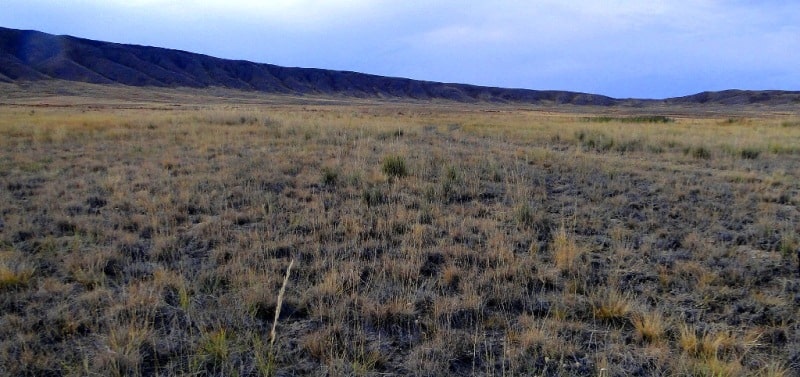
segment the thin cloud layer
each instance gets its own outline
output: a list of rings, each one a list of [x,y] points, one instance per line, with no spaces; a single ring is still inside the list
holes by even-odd
[[[769,1],[753,4],[742,1],[571,1],[507,1],[467,3],[453,0],[435,2],[374,0],[336,1],[304,0],[253,1],[83,0],[67,4],[52,0],[7,0],[0,25],[96,39],[183,49],[223,57],[284,65],[338,69],[421,79],[498,86],[582,91],[621,97],[663,97],[685,95],[705,90],[740,89],[800,89],[800,76],[795,63],[800,60],[800,4],[789,1]]]

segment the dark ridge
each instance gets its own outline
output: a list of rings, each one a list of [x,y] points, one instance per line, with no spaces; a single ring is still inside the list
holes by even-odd
[[[764,91],[738,90],[726,90],[714,92],[704,92],[692,95],[667,99],[665,102],[669,104],[705,104],[738,105],[744,105],[761,103],[775,105],[796,104],[800,104],[800,92],[796,91],[762,90]]]
[[[786,104],[800,103],[800,92],[766,91],[738,91],[708,92],[660,101],[652,100],[622,100],[600,95],[563,91],[513,89],[413,80],[352,72],[307,68],[293,68],[246,61],[221,59],[205,55],[170,49],[96,41],[68,36],[57,36],[36,31],[0,28],[0,82],[17,82],[56,79],[101,84],[119,84],[128,86],[183,87],[197,88],[220,87],[269,93],[299,95],[332,95],[359,98],[373,98],[426,100],[441,99],[462,102],[486,102],[540,104],[563,104],[608,106],[624,104],[633,106],[646,102],[658,102],[680,104],[751,104],[755,103]]]

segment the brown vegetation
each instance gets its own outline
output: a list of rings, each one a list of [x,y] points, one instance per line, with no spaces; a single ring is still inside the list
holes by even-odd
[[[495,107],[418,104],[307,105],[192,103],[189,96],[178,107],[161,104],[41,106],[8,104],[0,107],[0,372],[5,375],[285,375],[289,374],[378,375],[793,375],[800,373],[800,286],[795,252],[800,245],[800,129],[796,115],[751,113],[746,119],[675,113],[668,122],[636,121],[624,114],[593,122],[596,114],[534,111]],[[273,345],[270,333],[277,318]]]

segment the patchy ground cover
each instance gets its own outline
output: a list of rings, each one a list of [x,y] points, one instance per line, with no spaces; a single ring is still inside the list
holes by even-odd
[[[197,105],[188,100],[179,106],[68,104],[64,106],[0,105],[0,373],[8,375],[446,375],[795,375],[800,373],[800,284],[796,251],[800,245],[800,129],[797,114],[704,114],[685,111],[619,114],[596,108],[579,113],[532,111],[502,107],[421,104],[301,105],[224,103]],[[277,299],[291,260],[293,264],[282,300]],[[270,346],[270,334],[279,304],[275,343]]]

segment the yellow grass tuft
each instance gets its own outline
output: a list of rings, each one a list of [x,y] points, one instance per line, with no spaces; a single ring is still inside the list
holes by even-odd
[[[604,292],[595,296],[593,302],[593,313],[596,319],[611,321],[617,321],[625,319],[630,313],[632,305],[632,299],[627,295],[613,289],[609,289]]]
[[[21,257],[19,254],[11,252],[3,252],[0,256],[0,290],[19,288],[27,286],[35,273],[35,268],[29,266],[25,263],[16,261]]]
[[[659,312],[650,312],[642,314],[638,312],[632,316],[632,323],[639,338],[648,343],[657,343],[662,340],[666,329],[666,324],[663,315]]]
[[[574,239],[567,234],[566,229],[562,226],[556,233],[552,246],[554,262],[556,267],[563,272],[576,272],[577,266],[577,262],[583,251],[577,244]]]
[[[679,339],[679,344],[683,352],[695,357],[707,359],[714,358],[720,358],[724,352],[731,350],[737,345],[737,338],[729,332],[705,332],[699,335],[693,326],[683,325],[680,330]]]

